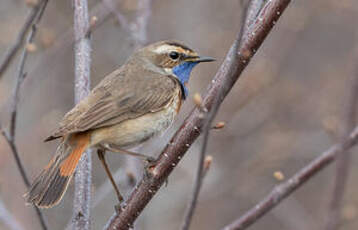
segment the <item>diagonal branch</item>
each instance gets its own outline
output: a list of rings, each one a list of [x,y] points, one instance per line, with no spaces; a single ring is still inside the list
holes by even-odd
[[[203,173],[204,161],[206,154],[207,144],[208,146],[209,133],[212,123],[220,107],[220,103],[219,98],[223,97],[223,90],[221,89],[218,94],[210,113],[208,113],[204,123],[203,130],[203,141],[200,152],[199,157],[198,166],[196,174],[193,192],[187,211],[186,211],[183,223],[182,230],[188,230],[190,226],[194,213],[196,207],[199,194],[202,185],[203,177]],[[244,9],[242,13],[243,17],[241,29],[238,38],[239,43],[238,47],[240,47],[242,42],[243,36],[247,36],[247,32],[249,28],[256,18],[263,4],[263,0],[251,0],[248,4]]]
[[[345,189],[349,173],[351,157],[351,152],[342,153],[337,156],[336,173],[332,197],[330,203],[328,215],[326,221],[326,230],[335,230],[339,228],[341,212],[341,208]],[[344,98],[345,101],[343,110],[345,114],[344,115],[344,120],[343,131],[342,136],[344,137],[349,134],[349,133],[356,123],[356,114],[358,94],[358,66],[355,66],[354,73],[349,78],[347,84],[348,89],[345,97]],[[358,42],[354,51],[354,64],[356,65],[358,58]],[[358,30],[356,33],[356,37],[358,40]]]
[[[42,8],[43,3],[49,1],[47,0],[42,0],[42,1],[37,4],[37,5],[33,7],[28,16],[16,39],[15,43],[10,47],[4,56],[3,60],[0,64],[0,79],[12,61],[16,54],[19,49],[23,43],[24,40],[27,33],[31,27],[31,26],[35,20],[38,13]]]
[[[14,157],[24,183],[28,188],[30,185],[30,183],[24,167],[19,155],[15,141],[17,114],[17,109],[19,98],[21,86],[26,74],[24,72],[25,65],[28,53],[26,46],[22,53],[18,69],[18,72],[15,85],[14,90],[12,97],[12,101],[10,113],[10,126],[7,134],[3,129],[1,132],[9,146]],[[37,31],[37,26],[40,21],[42,17],[48,2],[48,0],[44,0],[36,6],[38,9],[34,18],[30,21],[32,25],[31,30],[27,38],[26,44],[32,43],[35,35]],[[41,211],[35,206],[33,206],[39,219],[41,227],[45,230],[48,229],[45,219]],[[1,124],[0,128],[1,129]]]
[[[16,145],[14,141],[15,141],[13,138],[13,140],[9,138],[8,134],[3,130],[1,126],[0,125],[1,134],[4,136],[5,140],[9,146],[14,157],[22,178],[27,188],[30,186],[30,183],[26,172],[22,162],[19,156],[19,154]],[[39,208],[35,206],[33,206],[36,212],[36,216],[37,215],[41,226],[43,230],[47,230],[48,229],[47,224],[45,218],[43,214]]]
[[[155,165],[151,170],[149,177],[143,179],[132,193],[122,211],[119,215],[112,215],[105,229],[118,229],[123,230],[129,228],[168,177],[169,175],[182,158],[190,146],[198,137],[203,126],[203,121],[201,113],[197,108],[187,118],[184,123],[171,140],[162,152]],[[253,23],[239,48],[239,38],[235,40],[225,60],[214,78],[206,96],[203,101],[203,106],[210,111],[217,97],[220,104],[231,89],[249,62],[287,6],[291,0],[272,0],[266,2],[257,18]],[[217,95],[222,87],[222,98]]]
[[[88,95],[90,88],[90,54],[91,50],[90,43],[90,33],[88,33],[90,26],[89,22],[88,5],[87,0],[73,0],[74,10],[74,23],[75,47],[75,103],[77,103]],[[77,167],[75,177],[75,188],[73,212],[73,229],[89,230],[91,226],[90,222],[91,192],[91,170],[92,166],[91,157],[91,151],[87,150],[82,156]]]
[[[11,109],[9,135],[8,137],[12,140],[14,140],[15,136],[16,127],[17,107],[19,98],[20,88],[25,77],[24,69],[28,53],[28,51],[26,47],[25,47],[22,54],[20,61],[18,72],[17,79],[13,94],[12,106]],[[31,30],[29,34],[27,39],[26,44],[31,44],[37,31],[37,27],[43,15],[43,14],[48,2],[48,0],[46,0],[37,6],[40,8],[37,16],[34,21],[34,24],[32,24]]]
[[[248,31],[250,27],[253,23],[257,17],[265,1],[266,0],[250,0],[247,7],[245,19],[245,23],[242,25],[244,26],[243,31],[244,36],[246,36]]]
[[[299,171],[293,176],[285,182],[278,185],[272,190],[270,194],[239,218],[227,226],[222,229],[224,230],[241,230],[245,229],[250,226],[260,218],[280,203],[284,199],[292,193],[320,171],[334,161],[336,157],[351,148],[358,143],[358,127],[355,127],[352,133],[341,143],[335,145],[330,148]]]

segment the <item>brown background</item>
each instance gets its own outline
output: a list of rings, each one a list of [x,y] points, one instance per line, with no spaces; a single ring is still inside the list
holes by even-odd
[[[293,2],[285,12],[222,106],[216,120],[228,123],[224,129],[212,132],[208,152],[214,159],[210,171],[206,176],[192,228],[210,230],[219,229],[250,208],[279,182],[272,176],[275,171],[282,171],[287,178],[338,140],[344,113],[343,103],[350,84],[348,79],[354,72],[354,49],[358,41],[357,31],[358,5],[354,0],[305,0]],[[37,51],[29,56],[26,68],[28,75],[22,87],[16,141],[27,171],[32,179],[48,161],[55,150],[56,142],[46,143],[41,142],[56,126],[60,119],[73,105],[73,49],[69,41],[59,48],[55,45],[62,42],[73,22],[71,1],[54,1],[49,2],[35,40]],[[200,65],[194,70],[189,87],[191,94],[198,92],[203,94],[239,30],[241,17],[239,1],[235,0],[180,0],[153,0],[152,15],[148,24],[148,42],[166,39],[175,39],[183,41],[201,53],[218,58],[216,63]],[[254,225],[251,230],[295,230],[322,229],[332,191],[335,167],[330,166]],[[138,229],[153,230],[179,229],[186,206],[191,194],[201,140],[199,139],[170,177],[168,187],[163,187],[139,218]],[[94,32],[92,42],[92,85],[98,83],[104,75],[123,63],[134,49],[128,33],[111,17]],[[26,190],[9,149],[4,140],[0,137],[0,198],[25,229],[39,229],[38,221],[31,207],[25,206],[22,196]],[[13,42],[29,11],[22,0],[1,0],[0,5],[0,58]],[[342,229],[357,229],[358,200],[357,159],[354,155],[351,162],[352,168],[344,201]],[[52,229],[64,229],[72,215],[73,185],[69,190],[60,205],[44,212]],[[0,117],[3,124],[8,125],[10,99],[16,75],[17,58],[0,82]],[[101,229],[113,212],[113,205],[117,200],[111,190],[93,210],[92,219],[93,229]],[[175,130],[194,105],[190,97],[186,102],[174,127],[165,134],[142,147],[140,152],[157,155]],[[93,197],[98,196],[99,187],[105,182],[106,176],[96,156],[93,156]],[[130,18],[134,15],[136,5],[134,0],[123,0],[118,7]],[[113,171],[125,165],[123,156],[111,154],[109,160]],[[90,0],[90,9],[102,1]],[[7,228],[0,222],[0,229]]]

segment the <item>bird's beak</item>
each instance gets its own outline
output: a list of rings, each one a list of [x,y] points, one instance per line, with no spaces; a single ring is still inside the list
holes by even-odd
[[[209,62],[216,61],[216,59],[211,57],[203,56],[189,56],[185,58],[185,61],[190,62],[200,63],[201,62]]]
[[[204,56],[199,56],[197,60],[195,61],[200,62],[211,62],[216,61],[216,59],[212,57]]]

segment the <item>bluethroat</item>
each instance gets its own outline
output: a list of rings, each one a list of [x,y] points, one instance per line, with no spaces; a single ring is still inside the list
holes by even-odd
[[[105,77],[90,93],[90,94],[65,115],[58,128],[45,141],[62,138],[53,158],[36,178],[25,196],[28,203],[32,203],[41,208],[48,208],[58,204],[63,196],[74,173],[77,165],[84,151],[89,148],[97,148],[98,155],[113,185],[119,200],[123,199],[112,177],[104,157],[105,150],[133,155],[141,157],[146,156],[126,150],[131,147],[135,146],[166,130],[172,123],[188,93],[187,85],[192,70],[198,63],[215,61],[213,58],[200,56],[193,50],[179,42],[173,41],[162,41],[147,46],[134,52],[124,65]]]

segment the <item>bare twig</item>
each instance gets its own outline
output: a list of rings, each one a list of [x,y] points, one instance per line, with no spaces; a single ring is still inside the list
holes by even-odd
[[[23,180],[27,188],[30,186],[30,183],[27,175],[21,160],[16,146],[14,140],[10,140],[8,136],[4,130],[3,131],[0,125],[1,132],[9,146],[14,157],[17,165],[18,167]],[[47,224],[44,216],[40,209],[38,208],[35,205],[33,206],[39,219],[40,223],[41,226],[43,230],[47,230]]]
[[[184,122],[180,129],[176,133],[169,143],[162,152],[157,161],[155,166],[151,170],[150,178],[144,178],[132,193],[122,211],[119,215],[113,215],[110,219],[106,227],[108,229],[118,229],[123,230],[129,228],[155,194],[184,155],[190,146],[198,137],[203,126],[203,121],[200,109],[195,109]],[[218,99],[221,103],[241,74],[274,25],[291,0],[272,0],[266,2],[257,18],[253,23],[248,34],[243,40],[241,47],[238,47],[238,38],[234,43],[229,52],[224,62],[214,78],[206,96],[203,101],[203,106],[210,110],[214,102],[218,97],[219,89],[223,88],[223,96]]]
[[[285,182],[278,185],[272,190],[270,194],[257,204],[254,207],[232,223],[227,226],[222,229],[224,230],[241,230],[245,229],[251,225],[277,205],[285,198],[288,196],[298,188],[328,165],[333,162],[336,157],[341,153],[346,151],[355,145],[358,141],[358,127],[356,127],[350,135],[341,143],[335,145],[330,148],[299,171],[293,176]]]
[[[14,217],[6,208],[1,199],[0,201],[0,219],[8,229],[13,230],[24,230],[24,229],[21,225]]]
[[[8,133],[3,130],[1,130],[2,134],[7,142],[12,152],[19,170],[22,178],[26,187],[30,187],[30,183],[24,167],[19,155],[15,142],[16,126],[17,111],[17,107],[19,99],[20,89],[25,76],[24,70],[28,52],[25,46],[19,64],[17,77],[12,98],[12,102],[10,114],[10,125]],[[37,25],[41,19],[48,2],[47,0],[44,0],[35,7],[39,9],[36,10],[36,14],[32,20],[30,21],[32,25],[31,30],[27,38],[26,44],[32,43],[37,30]],[[39,219],[42,229],[47,230],[47,225],[45,219],[41,211],[35,206],[33,206]],[[27,29],[24,33],[26,34]],[[23,38],[20,42],[22,43]],[[1,124],[0,128],[1,129]]]
[[[198,198],[202,184],[203,178],[203,172],[204,162],[209,136],[209,132],[212,125],[211,125],[215,117],[220,106],[220,102],[219,98],[223,98],[223,89],[224,88],[220,89],[210,112],[206,118],[203,127],[203,141],[200,152],[199,157],[198,166],[195,179],[194,187],[191,199],[188,206],[184,219],[183,224],[181,230],[188,230],[190,226],[194,213],[197,203]],[[245,8],[242,13],[243,17],[242,23],[241,30],[238,36],[237,43],[237,47],[241,47],[242,36],[246,36],[246,32],[247,32],[250,25],[254,20],[259,12],[253,12],[260,8],[256,6],[258,1],[254,0],[249,3],[248,7]],[[254,6],[251,5],[254,4]]]
[[[349,172],[350,164],[351,154],[348,150],[348,152],[343,152],[337,156],[335,184],[334,185],[332,199],[330,203],[328,215],[326,221],[326,230],[335,230],[339,228],[341,213],[341,209],[344,193]],[[345,119],[342,135],[343,139],[352,129],[356,123],[356,114],[358,94],[358,67],[355,66],[355,71],[349,79],[347,83],[348,90],[346,95],[344,104],[345,108],[343,109],[345,113],[344,115]],[[354,65],[356,66],[356,62],[358,61],[358,45],[356,45],[356,49],[354,51],[355,60]]]
[[[114,0],[102,0],[103,4],[116,18],[119,24],[128,32],[130,32],[130,28],[129,23],[127,19],[122,13],[117,10],[116,11],[116,7],[113,1]]]
[[[147,25],[149,20],[148,20],[151,14],[151,8],[152,0],[139,0],[138,3],[138,7],[135,22],[130,25],[132,39],[134,40],[136,49],[137,48],[142,47],[147,41]]]
[[[111,12],[111,13],[115,15],[117,20],[126,31],[128,32],[131,39],[134,43],[134,48],[139,48],[146,44],[147,40],[147,28],[148,20],[151,15],[151,10],[152,0],[139,0],[136,15],[134,22],[129,22],[125,16],[120,12],[115,9],[115,5],[112,0],[103,0],[104,4]]]
[[[136,21],[134,23],[138,24],[133,31],[130,29],[130,25],[126,18],[119,12],[115,10],[115,4],[113,0],[103,0],[99,5],[94,8],[91,12],[92,15],[98,15],[99,21],[101,24],[108,18],[109,12],[116,16],[117,19],[130,35],[134,42],[137,48],[141,47],[143,43],[146,43],[147,33],[147,21],[151,14],[151,0],[140,0],[139,5]],[[128,191],[135,186],[135,179],[131,180],[129,179],[127,174],[123,174],[124,171],[135,173],[133,176],[137,176],[141,174],[138,170],[139,168],[137,164],[138,162],[132,156],[127,157],[126,170],[124,170],[121,168],[114,173],[114,177],[119,179],[117,181],[125,181],[125,187]],[[110,192],[113,187],[107,181],[97,189],[97,196],[95,196],[93,201],[92,206],[93,207],[97,206],[102,199]],[[141,40],[134,40],[138,36],[136,36],[131,33],[137,33],[141,35]],[[92,32],[95,28],[90,28],[86,33]],[[64,36],[67,38],[61,41],[65,41],[69,40],[69,36]],[[123,175],[125,178],[120,177],[119,175]],[[142,21],[137,18],[141,17]],[[96,23],[96,27],[100,24]],[[64,44],[57,46],[59,47],[63,45]],[[76,37],[74,41],[77,41]]]
[[[21,176],[26,187],[30,187],[30,183],[28,177],[26,173],[18,152],[17,148],[14,142],[5,131],[5,129],[4,131],[0,125],[1,133],[9,146],[15,159],[15,161],[19,169]]]
[[[74,25],[75,47],[75,103],[77,103],[87,96],[90,90],[90,54],[91,50],[90,43],[90,35],[88,32],[90,27],[89,20],[87,0],[73,0],[74,10]],[[90,229],[91,186],[91,169],[92,165],[91,160],[91,151],[87,150],[82,156],[77,167],[75,177],[75,190],[73,212],[73,229],[77,229],[86,230]]]
[[[195,210],[200,190],[202,185],[203,173],[203,167],[209,135],[209,131],[212,123],[216,115],[220,105],[220,103],[218,99],[222,97],[222,90],[220,90],[214,104],[212,109],[209,114],[205,122],[203,132],[203,136],[204,140],[201,149],[199,157],[198,167],[196,175],[194,187],[193,194],[188,207],[183,223],[182,230],[188,230]],[[243,12],[243,17],[241,30],[239,34],[239,38],[238,39],[239,43],[238,47],[241,47],[242,36],[247,36],[247,32],[252,23],[254,22],[263,4],[264,0],[251,0],[246,8]]]
[[[72,27],[67,30],[67,31],[63,33],[61,37],[57,38],[55,44],[50,48],[45,50],[41,56],[39,61],[35,65],[28,74],[29,79],[30,77],[38,75],[37,72],[42,71],[42,67],[48,65],[56,59],[57,60],[64,52],[66,50],[75,43],[74,32]],[[97,18],[97,22],[89,27],[86,34],[92,33],[109,19],[111,15],[109,10],[106,8],[102,2],[95,4],[90,11],[90,18],[95,17]]]
[[[9,134],[8,137],[13,141],[15,137],[16,126],[17,108],[19,98],[20,88],[23,81],[25,77],[24,69],[28,53],[28,51],[26,47],[24,47],[19,66],[17,78],[16,83],[13,94],[12,108],[11,109]],[[48,2],[48,0],[45,0],[38,5],[39,9],[38,14],[34,21],[31,31],[28,36],[26,44],[31,44],[37,31],[37,26],[41,19]]]
[[[23,43],[23,42],[28,31],[35,20],[35,19],[42,7],[43,3],[49,1],[47,0],[42,0],[42,1],[32,8],[28,16],[27,16],[26,20],[19,33],[16,39],[14,44],[10,47],[4,56],[4,58],[0,65],[0,79],[4,73],[11,62],[15,56],[15,55]]]

